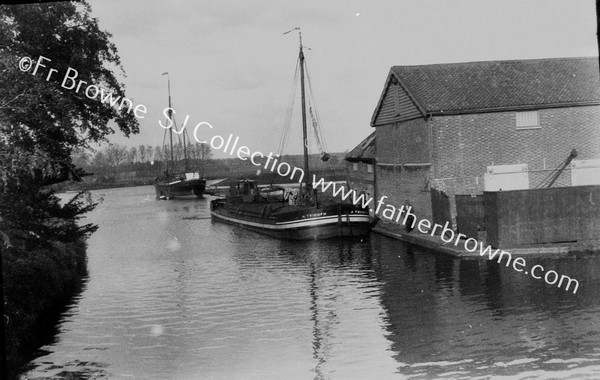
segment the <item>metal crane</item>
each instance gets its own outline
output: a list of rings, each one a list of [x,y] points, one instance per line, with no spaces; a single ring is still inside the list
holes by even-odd
[[[578,154],[576,149],[572,149],[571,153],[563,163],[558,167],[551,172],[548,177],[545,178],[541,183],[536,186],[536,188],[550,188],[559,177],[565,169]]]

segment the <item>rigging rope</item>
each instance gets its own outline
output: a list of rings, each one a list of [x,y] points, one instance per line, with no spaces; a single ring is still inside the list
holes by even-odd
[[[332,175],[335,173],[332,163],[329,159],[329,154],[326,153],[328,149],[326,140],[321,128],[320,129],[321,122],[319,116],[318,110],[316,104],[315,97],[312,88],[312,84],[307,62],[305,61],[306,70],[306,74],[308,85],[310,113],[313,121],[313,127],[316,141],[321,154],[321,160],[328,163],[329,169]]]
[[[327,152],[328,149],[324,134],[319,126],[321,125],[321,121],[319,117],[319,113],[316,104],[316,99],[313,92],[311,79],[308,68],[308,64],[305,60],[307,83],[308,81],[309,98],[309,102],[314,110],[314,118],[318,126],[315,129],[315,137],[319,146],[321,153]]]
[[[288,140],[290,128],[291,123],[293,115],[293,111],[298,83],[298,78],[300,70],[300,59],[298,59],[296,63],[296,67],[294,77],[292,82],[291,91],[289,96],[288,105],[284,121],[282,133],[279,144],[277,153],[281,156],[287,147]]]
[[[305,70],[308,86],[308,93],[307,99],[316,143],[321,154],[321,160],[328,163],[329,170],[333,175],[335,172],[331,162],[327,153],[327,143],[324,135],[320,127],[320,122],[318,110],[316,106],[309,72],[307,62],[304,60]],[[294,76],[283,126],[283,129],[277,152],[280,156],[286,151],[290,132],[293,115],[293,110],[296,98],[300,72],[300,58],[298,58]],[[310,148],[308,140],[303,142],[308,147],[310,155]]]
[[[193,147],[188,132],[187,127],[182,126],[181,130],[177,128],[177,124],[175,119],[175,115],[171,115],[171,119],[167,118],[167,122],[171,121],[171,127],[164,129],[162,146],[163,152],[163,160],[167,168],[171,155],[171,151],[170,142],[167,144],[167,133],[173,133],[173,161],[171,164],[174,168],[170,168],[174,173],[176,170],[177,164],[182,158],[182,154],[184,155],[183,159],[190,160],[190,151]],[[187,117],[184,124],[184,126],[187,122]],[[156,154],[154,151],[153,158]],[[183,150],[185,145],[185,153]],[[187,170],[190,168],[184,168]]]

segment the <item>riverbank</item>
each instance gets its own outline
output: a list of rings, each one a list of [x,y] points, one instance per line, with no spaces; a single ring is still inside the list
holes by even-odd
[[[24,245],[19,246],[14,238],[11,247],[2,251],[4,279],[4,289],[6,304],[5,311],[9,321],[6,330],[9,379],[15,378],[24,370],[23,366],[35,357],[40,347],[51,342],[55,333],[55,327],[61,314],[81,290],[87,276],[86,243],[82,241],[67,244],[54,242],[45,247],[38,247],[30,249]]]

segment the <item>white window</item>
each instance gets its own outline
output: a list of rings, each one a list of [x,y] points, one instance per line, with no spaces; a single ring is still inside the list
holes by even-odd
[[[516,112],[516,129],[529,129],[540,128],[539,121],[539,115],[538,111],[529,111],[525,112]]]
[[[590,160],[575,160],[571,162],[571,186],[598,185],[600,185],[600,159],[592,159]]]
[[[353,171],[358,171],[358,165],[357,163],[353,163]]]
[[[367,164],[367,172],[369,173],[373,173],[373,165],[369,164]]]
[[[487,191],[516,190],[525,189],[529,189],[528,164],[517,164],[513,165],[488,166],[485,174],[484,175],[484,190]]]

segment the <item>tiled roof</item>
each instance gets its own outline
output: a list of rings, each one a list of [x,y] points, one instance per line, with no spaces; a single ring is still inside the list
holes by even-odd
[[[443,114],[481,112],[500,110],[536,108],[591,104],[600,104],[600,81],[598,58],[565,58],[522,60],[478,62],[413,66],[395,66],[391,69],[403,86],[423,110],[430,114]]]
[[[373,132],[345,156],[345,160],[352,162],[361,162],[374,163],[376,155],[375,132]]]

